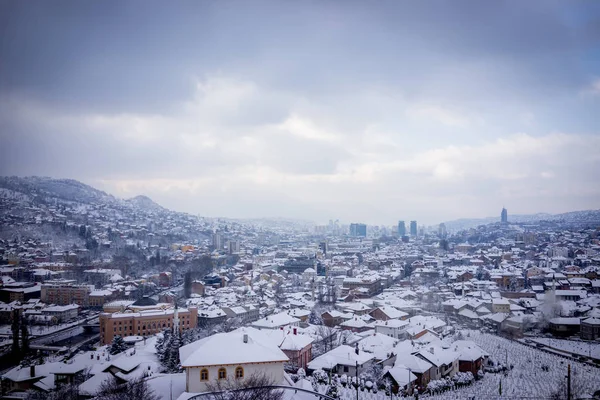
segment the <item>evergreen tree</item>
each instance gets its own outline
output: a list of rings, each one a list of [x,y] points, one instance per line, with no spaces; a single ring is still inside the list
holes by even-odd
[[[172,335],[169,345],[166,349],[165,354],[165,361],[163,365],[168,373],[176,373],[181,372],[181,366],[179,354],[179,349],[182,345],[182,341],[178,332]]]
[[[109,348],[109,354],[113,355],[118,354],[122,352],[127,349],[127,347],[124,340],[121,336],[118,335],[114,337],[110,347]]]
[[[321,310],[314,307],[311,311],[309,318],[309,323],[312,325],[322,325],[323,321],[321,315]]]
[[[168,329],[162,332],[164,333],[158,339],[156,345],[157,357],[161,365],[165,366],[166,360],[167,349],[169,348],[171,340],[172,335],[171,330]]]

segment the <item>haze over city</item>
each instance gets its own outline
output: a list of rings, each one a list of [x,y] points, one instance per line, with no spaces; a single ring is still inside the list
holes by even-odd
[[[317,1],[313,2],[238,1],[228,2],[7,2],[0,3],[1,38],[0,43],[0,169],[3,175],[37,175],[76,179],[125,199],[143,193],[167,208],[208,216],[237,217],[290,217],[325,222],[331,219],[393,225],[399,218],[432,224],[457,218],[497,216],[504,205],[514,214],[545,212],[553,213],[600,208],[600,138],[597,125],[600,112],[600,2],[519,1],[497,2],[462,1],[398,2]]]

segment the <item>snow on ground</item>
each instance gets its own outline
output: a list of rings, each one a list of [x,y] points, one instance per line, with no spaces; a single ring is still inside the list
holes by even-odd
[[[567,364],[571,363],[573,388],[582,387],[583,391],[591,394],[600,389],[600,369],[551,354],[546,353],[537,349],[490,334],[483,334],[477,331],[468,331],[469,339],[474,341],[489,353],[491,357],[502,362],[506,359],[515,367],[508,375],[487,373],[484,378],[471,386],[429,397],[438,400],[465,398],[472,396],[476,398],[493,398],[499,395],[500,379],[502,383],[502,395],[508,397],[519,397],[546,398],[558,389],[562,382],[566,382]],[[550,369],[546,372],[541,369],[544,364]]]
[[[589,357],[600,359],[600,343],[577,341],[549,338],[531,338],[534,342],[543,344],[546,346],[572,354],[576,354],[580,356]]]
[[[158,374],[152,377],[147,380],[149,387],[154,391],[156,395],[160,396],[162,400],[166,400],[177,399],[185,391],[186,385],[186,380],[185,373],[179,373],[177,374]]]
[[[465,339],[474,341],[490,354],[492,358],[503,363],[507,360],[509,365],[514,365],[513,370],[509,371],[507,375],[487,373],[482,380],[476,381],[473,385],[435,395],[420,395],[419,399],[443,400],[472,399],[513,399],[518,398],[545,399],[558,390],[562,382],[566,384],[567,366],[570,362],[572,370],[572,383],[577,395],[582,396],[583,392],[591,394],[600,389],[600,369],[578,362],[566,359],[557,355],[546,353],[534,347],[528,346],[489,334],[483,334],[478,331],[464,331],[463,335],[469,335]],[[391,398],[382,391],[372,393],[366,391],[359,391],[359,400],[385,400]],[[356,389],[340,388],[340,399],[349,400],[356,399]],[[500,381],[502,381],[502,397],[499,396]],[[547,366],[549,371],[543,371],[541,366]]]

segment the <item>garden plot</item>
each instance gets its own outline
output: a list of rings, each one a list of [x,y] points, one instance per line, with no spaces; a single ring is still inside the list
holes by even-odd
[[[575,398],[590,394],[600,389],[600,369],[577,362],[568,360],[556,355],[546,353],[534,348],[493,335],[481,333],[477,331],[467,331],[468,339],[474,341],[489,353],[491,357],[504,363],[505,359],[514,368],[506,374],[501,373],[495,374],[487,373],[484,378],[470,386],[430,397],[432,399],[440,400],[475,397],[476,398],[495,397],[500,394],[500,384],[502,388],[502,395],[508,398],[514,397],[547,398],[558,392],[566,386],[567,365],[571,363],[572,373],[572,386]]]
[[[486,373],[483,378],[470,385],[452,389],[442,393],[433,395],[427,394],[419,395],[420,399],[442,400],[475,399],[546,399],[559,395],[553,398],[566,398],[566,385],[567,365],[571,364],[573,398],[583,398],[600,390],[600,369],[595,367],[542,351],[537,348],[489,334],[485,334],[478,331],[463,331],[466,340],[472,340],[488,352],[491,358],[501,365],[506,364],[510,367],[507,372]],[[366,389],[359,389],[359,400],[389,400],[391,396],[385,394],[385,390],[374,391]],[[337,398],[348,400],[356,399],[356,389],[348,384],[346,387],[337,386],[336,394]],[[328,393],[330,386],[321,384],[315,389],[321,393]],[[393,395],[394,400],[401,398]],[[502,390],[500,397],[500,386]]]

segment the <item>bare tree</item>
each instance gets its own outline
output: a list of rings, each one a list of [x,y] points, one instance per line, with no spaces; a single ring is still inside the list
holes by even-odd
[[[162,399],[148,386],[145,375],[120,385],[114,377],[108,379],[101,383],[101,384],[95,398],[97,400],[158,400]]]
[[[78,389],[77,385],[70,384],[64,385],[49,393],[44,392],[36,390],[32,390],[27,393],[25,400],[78,400]]]
[[[314,357],[316,357],[334,349],[339,346],[346,343],[347,336],[352,334],[348,331],[339,331],[335,328],[326,326],[325,325],[321,325],[316,327],[315,332],[318,338],[313,345],[313,353]]]
[[[275,385],[273,380],[263,372],[256,372],[243,379],[231,378],[222,380],[218,380],[214,383],[206,383],[207,392],[213,392],[209,399],[212,400],[282,400],[284,396],[283,391],[274,389],[269,386]]]

